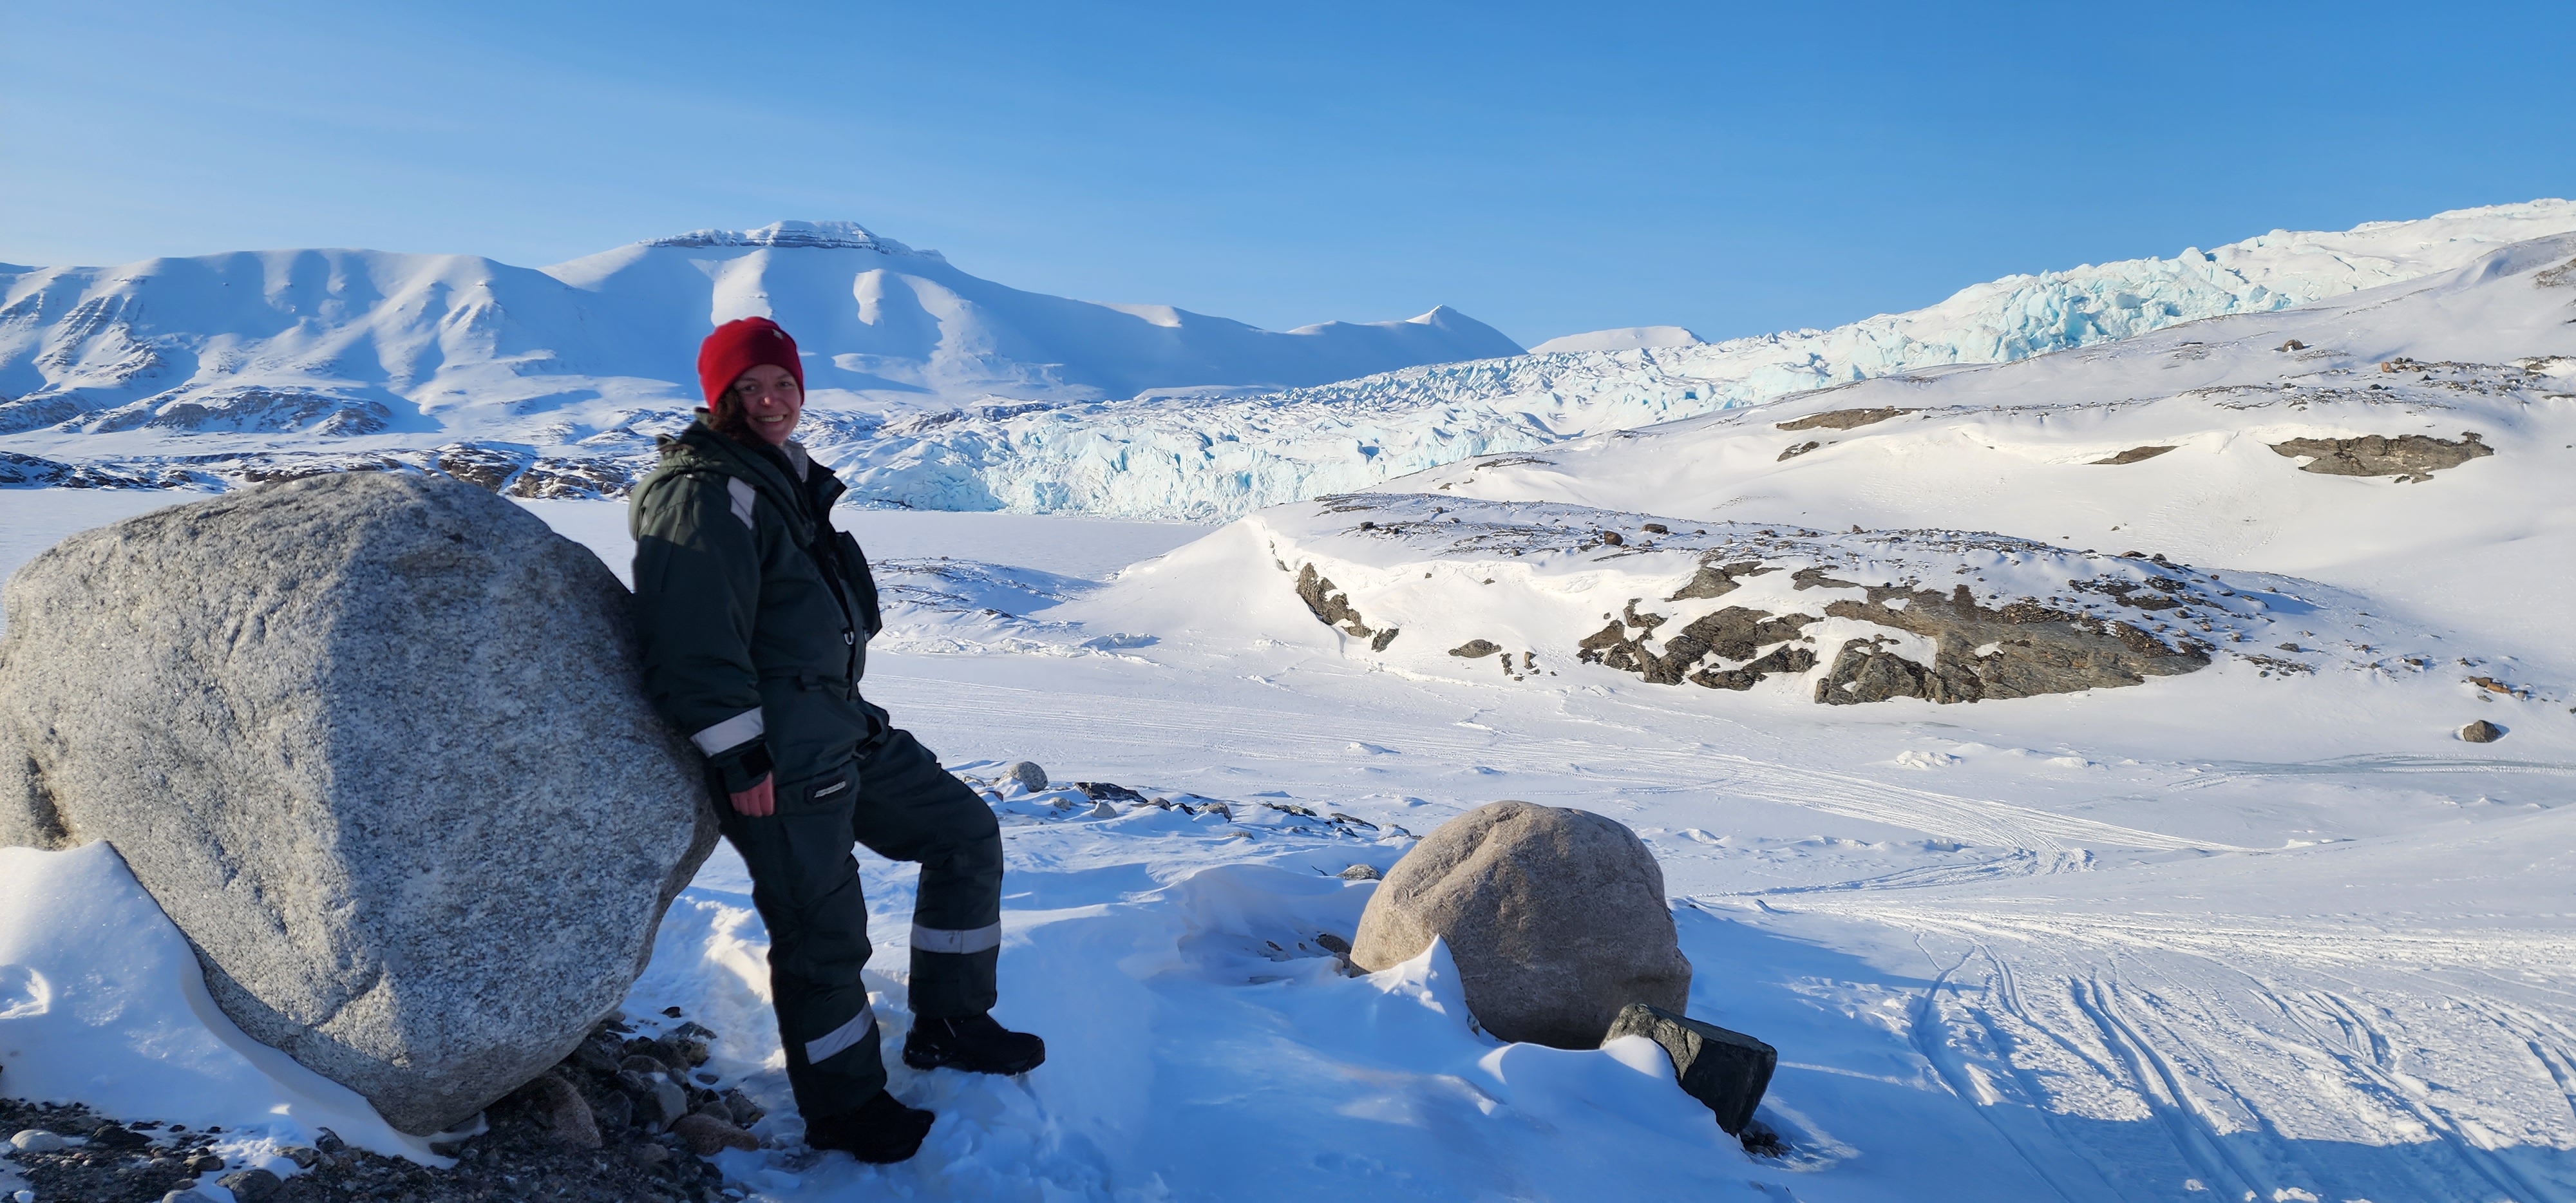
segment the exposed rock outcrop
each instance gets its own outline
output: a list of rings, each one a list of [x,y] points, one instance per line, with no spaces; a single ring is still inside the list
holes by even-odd
[[[1872,588],[1865,601],[1839,600],[1824,607],[1829,617],[1856,619],[1930,638],[1935,644],[1934,663],[1926,667],[1871,647],[1866,651],[1849,643],[1839,652],[1829,678],[1819,684],[1818,701],[1877,700],[1857,695],[1886,690],[1885,697],[1917,696],[1944,703],[2023,697],[2140,684],[2149,676],[2175,675],[2206,667],[2211,661],[2204,650],[2188,646],[2178,650],[2130,623],[2098,620],[2033,602],[2016,602],[1996,608],[1981,607],[1963,584],[1947,596],[1928,590]],[[1885,604],[1902,598],[1901,608]],[[1827,698],[1835,689],[1847,696]]]
[[[1369,640],[1371,651],[1383,651],[1401,632],[1395,628],[1377,630],[1370,628],[1347,598],[1329,578],[1322,577],[1311,562],[1300,567],[1295,586],[1297,594],[1319,621],[1355,637]]]
[[[1639,1001],[1677,1012],[1684,1008],[1692,971],[1678,944],[1659,866],[1646,846],[1622,824],[1592,812],[1503,800],[1480,807],[1435,829],[1390,869],[1365,910],[1349,957],[1359,968],[1373,972],[1409,960],[1440,937],[1455,960],[1468,1009],[1488,1032],[1503,1039],[1578,1049],[1596,1048],[1624,1006]]]
[[[2177,449],[2171,445],[2146,445],[2132,448],[2099,460],[2091,461],[2094,466],[2114,466],[2131,464],[2154,458]]]
[[[2412,482],[2428,481],[2434,471],[2456,467],[2469,461],[2495,454],[2477,432],[2464,432],[2461,440],[2453,441],[2422,435],[2388,437],[2375,435],[2341,439],[2302,438],[2271,445],[2274,452],[2286,457],[2314,457],[2312,462],[2300,466],[2300,470],[2311,473],[2356,476],[2389,476]]]
[[[1578,643],[1578,660],[1639,673],[1648,683],[1673,684],[1695,679],[1691,673],[1711,654],[1724,660],[1748,660],[1756,655],[1760,647],[1793,639],[1816,616],[1800,614],[1774,616],[1746,607],[1730,606],[1695,620],[1664,641],[1664,652],[1649,650],[1646,643],[1667,616],[1637,613],[1632,600],[1622,621],[1615,621]],[[1750,686],[1723,685],[1703,680],[1712,687],[1741,688]],[[1631,626],[1641,628],[1636,634],[1628,633]]]
[[[1917,410],[1904,408],[1883,407],[1829,411],[1774,425],[1776,429],[1787,431],[1800,431],[1814,429],[1847,430],[1886,421]]]
[[[597,557],[495,494],[440,474],[345,471],[157,511],[70,538],[22,568],[6,585],[7,637],[0,641],[0,843],[51,847],[107,839],[198,951],[212,998],[243,1031],[367,1097],[395,1127],[422,1134],[449,1128],[558,1061],[616,1006],[643,965],[664,908],[711,849],[715,833],[694,756],[649,710],[638,681],[627,594]]]

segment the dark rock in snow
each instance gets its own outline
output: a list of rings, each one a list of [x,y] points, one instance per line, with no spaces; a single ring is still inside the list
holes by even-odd
[[[1794,444],[1783,450],[1777,458],[1777,462],[1784,462],[1788,460],[1820,448],[1821,443],[1812,440],[1801,444]]]
[[[1632,604],[1624,623],[1616,621],[1578,643],[1578,660],[1638,673],[1648,683],[1677,684],[1692,678],[1692,670],[1710,654],[1726,660],[1751,660],[1761,647],[1794,639],[1805,625],[1817,621],[1816,616],[1800,614],[1773,616],[1746,607],[1730,606],[1695,620],[1664,640],[1664,651],[1656,654],[1645,642],[1665,620],[1661,616],[1636,614]],[[1645,628],[1633,636],[1626,629],[1630,624]]]
[[[1502,1039],[1578,1049],[1596,1047],[1623,1006],[1640,1000],[1679,1010],[1687,997],[1692,968],[1679,950],[1660,869],[1644,843],[1618,822],[1591,812],[1503,800],[1480,807],[1441,826],[1398,861],[1365,908],[1350,960],[1372,973],[1408,960],[1442,938],[1456,963],[1468,1008],[1487,1031]]]
[[[1362,863],[1349,866],[1336,875],[1345,880],[1379,880],[1382,874],[1373,866]]]
[[[1705,669],[1692,673],[1688,680],[1705,687],[1745,691],[1772,674],[1798,675],[1811,670],[1819,662],[1815,653],[1807,648],[1784,644],[1766,655],[1749,662],[1741,668],[1729,670]]]
[[[1790,421],[1776,424],[1775,429],[1790,431],[1817,429],[1848,430],[1888,420],[1916,410],[1903,408],[1884,407],[1829,411]]]
[[[1625,1006],[1610,1027],[1605,1040],[1640,1034],[1660,1044],[1669,1056],[1681,1087],[1714,1111],[1720,1128],[1730,1135],[1745,1133],[1777,1064],[1777,1050],[1761,1040],[1643,1002]]]
[[[1383,651],[1399,633],[1398,629],[1373,630],[1366,625],[1358,611],[1352,607],[1346,594],[1339,592],[1332,581],[1319,575],[1313,564],[1302,565],[1297,578],[1296,590],[1300,598],[1321,622],[1353,636],[1370,640],[1371,651]]]
[[[1471,659],[1492,655],[1502,650],[1499,645],[1483,639],[1472,639],[1448,652],[1449,656]]]
[[[2459,738],[2465,742],[2478,743],[2491,743],[2503,737],[2506,733],[2505,729],[2489,721],[2481,719],[2473,722],[2460,729]]]
[[[1003,770],[1003,778],[1017,782],[1027,791],[1032,793],[1045,790],[1050,785],[1050,778],[1045,770],[1033,762],[1023,760],[1011,764]]]
[[[2176,447],[2168,445],[2161,446],[2150,445],[2132,448],[2103,459],[2090,462],[2097,466],[2111,466],[2132,464],[2156,457],[2176,449]]]
[[[2413,482],[2428,481],[2434,471],[2455,467],[2474,459],[2495,454],[2477,432],[2463,432],[2461,441],[2450,441],[2423,435],[2377,436],[2337,439],[2302,438],[2271,445],[2274,452],[2286,457],[2314,457],[2313,462],[2301,466],[2300,470],[2312,473],[2357,476],[2390,476]]]
[[[56,848],[105,838],[193,944],[215,1003],[247,1033],[365,1096],[394,1126],[420,1135],[450,1129],[570,1053],[641,971],[663,912],[715,840],[694,753],[651,712],[639,683],[627,592],[593,553],[492,492],[445,476],[390,472],[334,473],[161,510],[71,537],[21,568],[6,587],[7,630],[0,642],[0,843]]]
[[[1741,587],[1738,579],[1778,570],[1764,567],[1755,562],[1722,565],[1704,561],[1697,568],[1692,579],[1663,600],[1670,602],[1691,599],[1713,599]]]
[[[1826,677],[1817,683],[1815,701],[1828,705],[1855,704],[1884,701],[1900,697],[1923,697],[1926,670],[1917,663],[1881,650],[1878,640],[1851,639],[1842,646]]]

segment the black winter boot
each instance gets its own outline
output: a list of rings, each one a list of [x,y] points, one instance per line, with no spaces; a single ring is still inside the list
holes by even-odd
[[[1043,1063],[1046,1054],[1043,1039],[1033,1034],[1013,1032],[1002,1027],[985,1012],[957,1019],[936,1019],[917,1017],[906,1039],[902,1057],[906,1064],[918,1070],[952,1067],[979,1073],[1010,1075],[1024,1073]]]
[[[934,1112],[908,1107],[882,1089],[859,1107],[809,1122],[804,1142],[813,1149],[844,1151],[863,1162],[882,1164],[904,1161],[915,1154],[935,1122]]]

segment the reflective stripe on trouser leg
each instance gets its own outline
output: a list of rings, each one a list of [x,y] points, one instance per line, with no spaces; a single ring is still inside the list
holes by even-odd
[[[1001,941],[1002,927],[998,921],[980,928],[965,930],[931,928],[916,921],[912,928],[911,947],[923,951],[953,954],[967,954],[997,948]]]
[[[859,1012],[849,1020],[820,1038],[805,1043],[805,1059],[810,1063],[821,1063],[859,1043],[874,1031],[877,1022],[871,1006],[863,1004]]]

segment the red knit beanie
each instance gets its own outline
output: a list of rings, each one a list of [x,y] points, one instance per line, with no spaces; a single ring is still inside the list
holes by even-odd
[[[749,368],[766,363],[788,370],[802,392],[805,382],[795,341],[772,320],[761,317],[749,317],[720,324],[702,343],[696,364],[706,402],[710,409]]]

